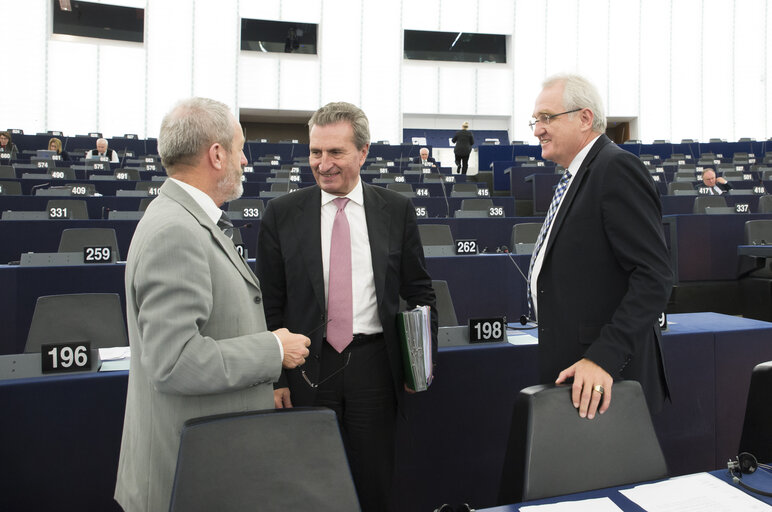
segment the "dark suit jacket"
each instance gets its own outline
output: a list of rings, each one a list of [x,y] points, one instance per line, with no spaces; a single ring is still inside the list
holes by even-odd
[[[467,156],[471,153],[472,146],[474,145],[474,138],[471,131],[462,129],[457,132],[451,140],[455,143],[454,150],[454,155]]]
[[[257,272],[263,293],[265,311],[269,330],[285,327],[293,332],[309,335],[311,341],[310,354],[305,365],[305,371],[312,382],[319,382],[319,366],[324,329],[318,327],[325,322],[326,306],[321,249],[320,214],[322,191],[316,185],[270,200],[261,223],[257,251]],[[363,183],[364,206],[371,250],[379,317],[382,324],[397,397],[401,397],[404,379],[396,323],[400,295],[406,300],[409,308],[418,305],[431,305],[435,362],[437,323],[435,296],[426,268],[413,205],[408,198],[387,189]],[[299,370],[285,371],[276,387],[290,387],[293,405],[311,405],[316,393],[303,379]]]
[[[422,160],[420,156],[413,158],[413,163],[422,163]],[[427,161],[431,163],[436,163],[436,161],[432,156],[428,157]]]
[[[545,248],[544,260],[537,284],[540,374],[543,382],[554,382],[560,372],[585,356],[599,365],[615,379],[632,379],[641,383],[652,413],[659,410],[668,392],[660,343],[661,336],[657,321],[658,315],[664,310],[671,291],[672,275],[661,223],[661,206],[653,180],[638,158],[615,145],[605,135],[601,135],[589,152],[564,198]]]

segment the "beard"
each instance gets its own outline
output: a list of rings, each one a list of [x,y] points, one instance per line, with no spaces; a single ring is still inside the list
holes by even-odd
[[[239,198],[243,195],[243,184],[241,180],[241,174],[239,173],[240,165],[239,168],[234,168],[233,172],[230,172],[217,183],[218,192],[221,197],[223,197],[226,203]]]

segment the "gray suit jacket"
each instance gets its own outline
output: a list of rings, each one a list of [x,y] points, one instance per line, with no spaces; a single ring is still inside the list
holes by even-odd
[[[262,305],[262,295],[257,279],[236,251],[233,244],[184,190],[173,181],[167,181],[138,224],[128,253],[125,276],[127,317],[131,354],[127,402],[115,497],[126,511],[168,511],[182,424],[190,418],[230,412],[274,408],[272,382],[279,378],[281,369],[280,349],[274,335],[267,330]]]

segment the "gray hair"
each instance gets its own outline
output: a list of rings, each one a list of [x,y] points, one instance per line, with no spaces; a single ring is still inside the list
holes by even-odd
[[[595,86],[585,78],[581,76],[573,74],[558,74],[550,77],[545,80],[542,85],[545,88],[560,84],[564,84],[563,101],[563,106],[567,111],[586,108],[592,111],[594,116],[593,119],[592,130],[597,133],[604,134],[607,124],[601,97]]]
[[[162,120],[158,141],[158,149],[163,164],[169,175],[174,174],[170,169],[177,164],[195,165],[198,159],[205,150],[215,143],[221,144],[226,151],[231,152],[234,133],[234,117],[226,104],[207,98],[195,97],[180,101]]]
[[[345,102],[332,102],[318,109],[312,116],[308,123],[309,131],[315,126],[325,126],[342,122],[348,122],[352,125],[353,131],[353,141],[358,151],[362,150],[370,141],[369,121],[364,112],[358,107],[352,104]]]

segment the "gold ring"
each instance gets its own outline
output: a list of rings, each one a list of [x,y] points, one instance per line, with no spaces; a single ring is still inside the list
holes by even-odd
[[[593,385],[593,390],[597,392],[602,395],[603,395],[605,390],[604,390],[603,386],[599,385],[595,385],[594,387]]]

